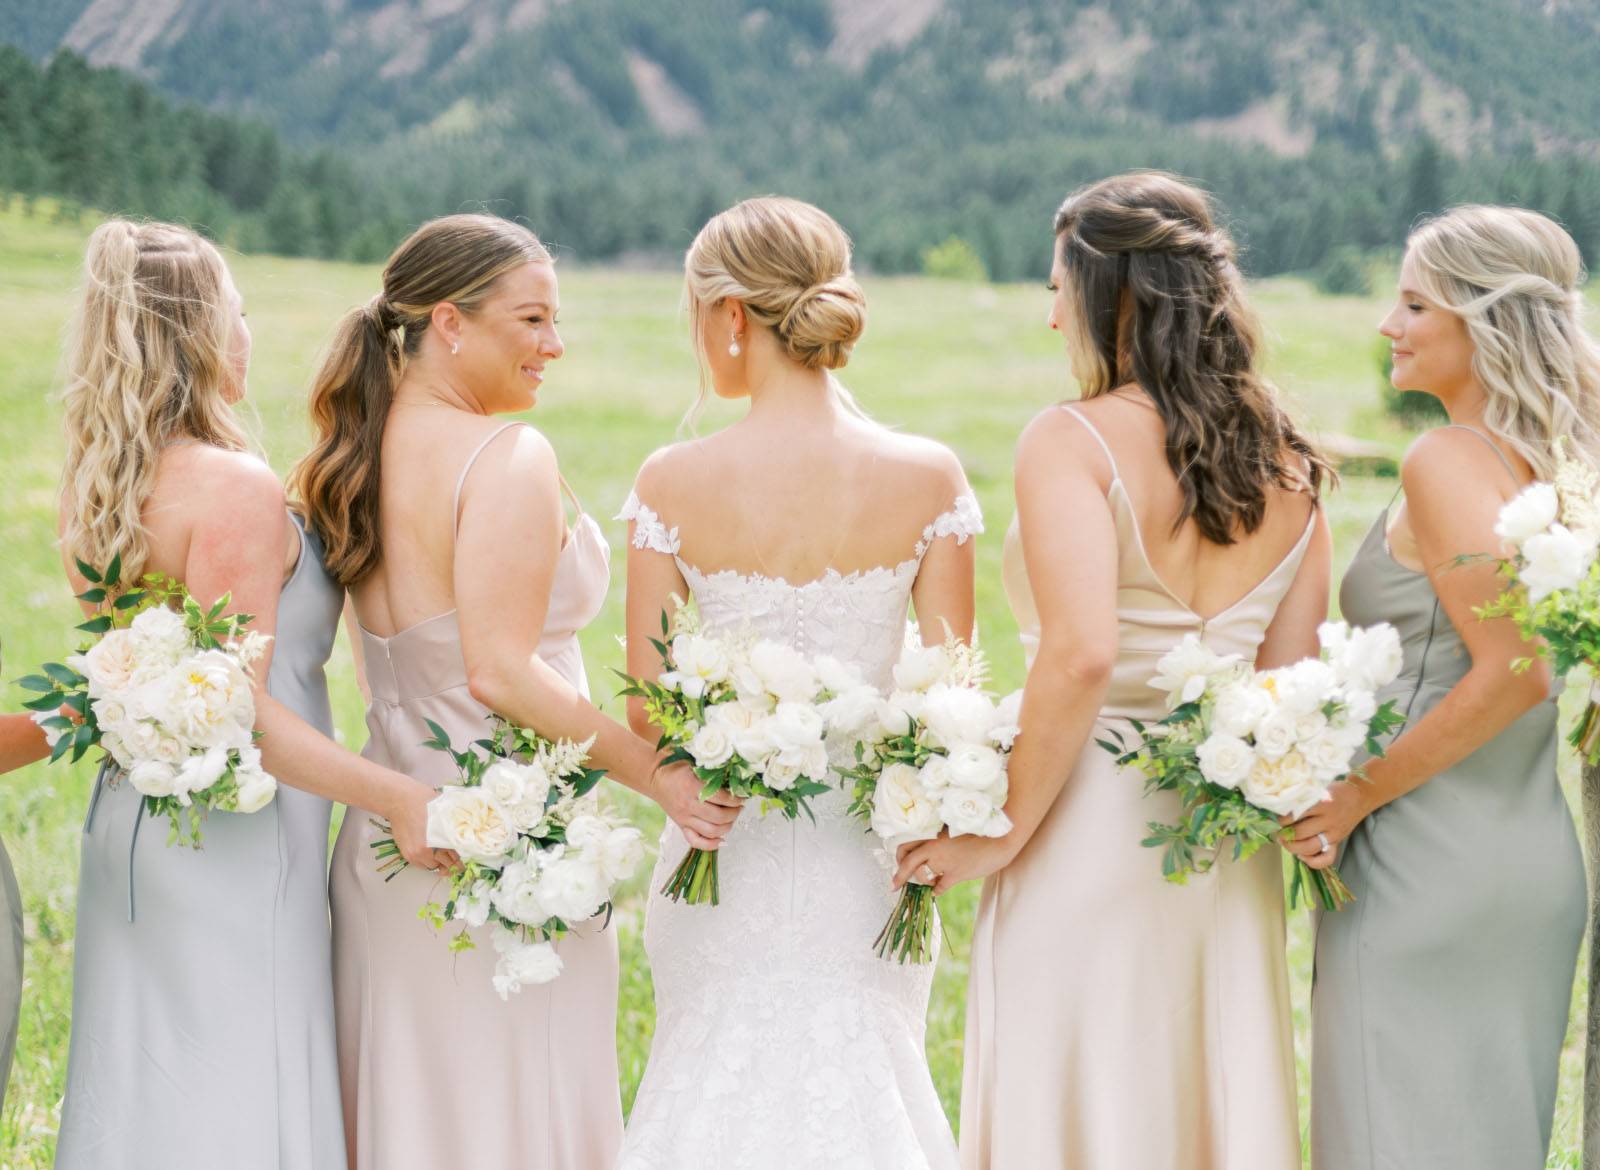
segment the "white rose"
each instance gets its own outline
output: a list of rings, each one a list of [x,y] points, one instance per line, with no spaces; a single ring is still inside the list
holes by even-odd
[[[993,800],[985,792],[969,789],[953,787],[944,794],[940,804],[940,817],[949,828],[951,835],[980,834],[989,826],[996,810]]]
[[[1495,534],[1513,545],[1520,546],[1531,537],[1543,532],[1556,522],[1559,512],[1559,497],[1554,485],[1537,481],[1501,507],[1495,528]]]
[[[697,731],[686,746],[697,767],[709,769],[719,768],[731,758],[734,752],[734,740],[724,728],[708,723]]]
[[[1364,731],[1365,727],[1376,713],[1378,706],[1375,696],[1368,690],[1345,688],[1340,700],[1344,710],[1344,716],[1349,723],[1361,725]]]
[[[878,727],[883,737],[890,738],[906,735],[910,730],[912,716],[904,705],[896,703],[893,696],[887,700],[881,701],[877,704],[875,715]]]
[[[1316,804],[1326,798],[1325,788],[1313,775],[1306,759],[1297,751],[1292,751],[1277,760],[1259,759],[1242,784],[1242,790],[1247,800],[1258,807],[1277,815],[1298,818]]]
[[[563,961],[552,944],[547,942],[525,943],[509,932],[498,932],[495,937],[496,950],[500,952],[492,982],[495,990],[505,1000],[524,986],[545,984],[557,978],[563,969]],[[509,941],[502,945],[502,937]]]
[[[481,787],[446,786],[427,805],[426,839],[429,847],[453,850],[465,860],[497,865],[502,862],[512,842],[513,833],[505,812]]]
[[[1252,734],[1262,719],[1272,710],[1273,704],[1269,693],[1253,681],[1247,680],[1225,686],[1218,692],[1212,716],[1212,730],[1225,736],[1241,739]]]
[[[805,703],[791,702],[779,702],[766,725],[766,730],[780,752],[807,749],[821,742],[825,729],[823,717],[815,708]]]
[[[1339,680],[1331,666],[1319,659],[1304,659],[1287,667],[1266,673],[1280,707],[1296,717],[1314,712],[1334,697]]]
[[[258,764],[242,766],[235,770],[234,778],[238,788],[235,807],[238,812],[247,814],[259,811],[272,801],[276,793],[277,783],[274,777],[264,771]]]
[[[1020,715],[1023,693],[1020,689],[1007,695],[996,705],[995,714],[996,725],[989,732],[989,739],[1003,751],[1010,752],[1020,731]]]
[[[1319,710],[1295,718],[1295,734],[1297,742],[1302,744],[1323,734],[1329,725],[1327,717]]]
[[[598,860],[607,877],[614,882],[624,880],[633,874],[644,854],[644,846],[641,832],[632,825],[612,828],[598,849]]]
[[[952,784],[950,761],[947,757],[940,755],[932,755],[922,766],[919,773],[919,781],[922,791],[930,797],[939,798]]]
[[[153,722],[145,721],[132,722],[113,718],[109,719],[97,706],[96,715],[102,726],[114,728],[121,737],[129,753],[136,759],[156,758],[163,738],[161,731]]]
[[[135,762],[128,752],[120,736],[114,731],[102,731],[100,745],[116,762],[125,771],[131,769]]]
[[[179,796],[185,798],[190,794],[203,792],[219,781],[227,771],[230,763],[230,749],[223,747],[212,747],[201,754],[188,757],[180,766],[175,784]]]
[[[821,742],[812,745],[801,753],[798,763],[802,775],[824,783],[830,774],[830,759],[826,745]]]
[[[140,612],[129,626],[130,637],[141,661],[170,665],[176,662],[190,646],[190,635],[184,618],[174,611],[161,606]]]
[[[735,750],[742,759],[758,769],[776,752],[777,748],[767,729],[768,718],[761,718],[750,727],[736,732],[733,741]]]
[[[493,885],[487,881],[479,880],[466,892],[461,894],[456,898],[452,915],[453,919],[464,923],[469,927],[481,927],[487,922],[495,890]]]
[[[131,631],[125,629],[108,631],[80,660],[75,660],[74,665],[87,677],[89,694],[94,698],[126,692],[133,684],[141,666]]]
[[[996,715],[993,703],[975,688],[941,685],[930,688],[923,704],[921,718],[928,731],[930,742],[937,746],[952,748],[961,743],[983,743],[996,723]]]
[[[1324,623],[1319,629],[1319,636],[1331,667],[1342,686],[1372,691],[1387,685],[1397,677],[1403,661],[1402,649],[1398,633],[1391,625],[1384,623],[1362,628],[1350,628],[1342,623]]]
[[[761,681],[763,689],[782,702],[806,703],[814,698],[818,689],[818,681],[815,673],[802,655],[787,645],[769,641],[759,641],[750,650],[750,666]]]
[[[1526,562],[1519,571],[1519,578],[1528,590],[1530,601],[1536,603],[1554,591],[1572,589],[1583,579],[1595,557],[1595,545],[1571,532],[1562,524],[1553,524],[1548,532],[1530,536],[1521,549]]]
[[[1259,722],[1254,733],[1255,749],[1264,759],[1274,760],[1281,758],[1295,746],[1295,716],[1285,708],[1280,707],[1273,710]]]
[[[1302,742],[1298,750],[1304,758],[1314,778],[1325,785],[1348,774],[1355,748],[1349,737],[1336,730],[1330,730],[1324,734]]]
[[[1220,656],[1208,648],[1195,633],[1190,633],[1175,647],[1164,655],[1157,663],[1157,672],[1147,685],[1167,693],[1169,706],[1174,707],[1199,700],[1214,677],[1219,679],[1231,674],[1240,661],[1238,655]]]
[[[572,848],[587,853],[605,840],[609,832],[609,826],[604,819],[591,813],[584,813],[575,817],[568,823],[565,836],[567,844]]]
[[[921,789],[919,771],[909,765],[897,763],[886,766],[879,778],[874,795],[871,827],[876,834],[891,843],[913,840],[931,839],[937,836],[942,825],[939,804],[929,798]]]
[[[799,763],[774,758],[768,762],[763,771],[762,778],[767,787],[776,792],[787,791],[793,787],[800,777],[802,769]]]
[[[1249,743],[1236,736],[1221,733],[1211,735],[1197,748],[1197,759],[1201,772],[1209,782],[1230,789],[1237,788],[1251,771],[1256,761],[1256,753]]]
[[[485,771],[481,783],[483,790],[497,803],[506,807],[515,805],[524,798],[526,788],[522,766],[512,760],[502,760],[493,764]]]
[[[137,762],[128,774],[129,780],[135,790],[144,796],[159,797],[176,795],[179,790],[177,782],[178,770],[169,764],[152,759]]]
[[[492,886],[491,896],[494,909],[509,920],[529,926],[540,926],[554,915],[542,900],[539,876],[533,864],[525,860],[512,862],[504,868]],[[478,913],[475,906],[472,913]]]
[[[710,706],[706,712],[706,726],[716,727],[731,737],[736,731],[750,729],[760,714],[742,702],[723,702]]]
[[[609,883],[600,866],[586,859],[568,854],[549,863],[541,872],[538,887],[541,900],[554,916],[570,924],[580,922],[593,917],[609,897]]]
[[[1004,758],[992,748],[979,743],[963,743],[950,752],[947,765],[950,786],[963,789],[987,791],[1003,783],[1006,775]]]
[[[942,646],[907,647],[893,669],[894,687],[904,691],[924,691],[941,682],[950,671],[952,664],[949,656]]]

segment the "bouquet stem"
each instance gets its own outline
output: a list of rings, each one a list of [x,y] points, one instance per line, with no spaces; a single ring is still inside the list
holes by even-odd
[[[1592,696],[1569,736],[1569,742],[1577,749],[1585,763],[1592,765],[1600,763],[1600,704]]]
[[[882,958],[893,958],[900,962],[928,963],[932,957],[932,929],[936,913],[934,892],[930,886],[909,882],[902,888],[900,896],[875,943],[877,954]]]
[[[1355,896],[1332,865],[1324,870],[1313,869],[1297,857],[1290,889],[1290,909],[1297,908],[1302,897],[1309,899],[1314,895],[1323,910],[1336,911],[1355,900]]]
[[[695,848],[690,850],[671,876],[661,892],[671,899],[692,904],[719,905],[718,854],[714,851],[705,851]]]

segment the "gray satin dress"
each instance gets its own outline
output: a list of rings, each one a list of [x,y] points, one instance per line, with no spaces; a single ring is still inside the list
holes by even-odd
[[[67,1085],[56,1159],[57,1170],[344,1170],[345,1159],[336,1057],[326,876],[330,802],[280,783],[274,802],[254,814],[213,813],[205,820],[202,850],[166,844],[167,822],[142,816],[141,798],[126,781],[113,784],[102,774],[91,800],[82,840]],[[324,672],[340,618],[343,594],[324,574],[319,543],[303,529],[300,561],[281,592],[268,692],[325,734],[333,733]]]
[[[1314,1170],[1541,1170],[1552,1133],[1559,1061],[1586,914],[1584,866],[1574,826],[1557,779],[1557,711],[1546,700],[1461,762],[1367,816],[1347,841],[1337,864],[1357,900],[1346,909],[1319,916],[1313,989],[1312,1148]],[[1403,671],[1379,699],[1395,699],[1411,727],[1442,699],[1470,668],[1468,649],[1444,612],[1427,577],[1396,562],[1385,545],[1387,509],[1368,534],[1341,584],[1341,611],[1355,625],[1388,621],[1401,633]]]
[[[23,972],[23,922],[21,897],[9,856],[0,842],[0,932],[0,1112],[3,1112],[5,1094],[13,1059],[18,1030]]]

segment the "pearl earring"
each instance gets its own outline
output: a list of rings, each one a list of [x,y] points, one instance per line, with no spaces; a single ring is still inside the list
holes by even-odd
[[[730,344],[728,348],[729,357],[738,357],[741,352],[741,348],[738,342],[738,335],[735,333],[731,335]]]
[[[451,352],[453,356],[459,353],[459,341],[453,341],[451,344]]]

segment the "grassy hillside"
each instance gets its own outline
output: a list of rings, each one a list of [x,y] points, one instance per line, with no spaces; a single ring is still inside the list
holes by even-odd
[[[1000,538],[1013,510],[1009,482],[1012,442],[1032,412],[1071,393],[1059,339],[1043,326],[1049,296],[1037,286],[991,286],[916,279],[869,280],[870,325],[846,378],[866,408],[882,420],[939,437],[957,449],[983,502],[989,531],[979,542],[979,624],[1002,688],[1021,684],[1021,656],[999,584]],[[48,397],[85,228],[22,215],[15,205],[0,217],[0,477],[0,625],[6,682],[65,648],[75,609],[54,560],[52,520],[60,454],[57,411]],[[619,506],[643,457],[672,436],[696,382],[675,277],[564,266],[561,273],[566,356],[553,370],[534,421],[551,436],[577,494],[602,519]],[[50,1165],[66,1054],[78,831],[91,778],[89,769],[35,766],[0,780],[0,826],[23,888],[29,938],[19,1056],[0,1125],[0,1165],[38,1170]],[[304,446],[303,394],[312,365],[339,312],[370,297],[378,276],[371,267],[240,255],[232,261],[257,340],[250,399],[269,458],[281,473]],[[1327,299],[1297,280],[1261,283],[1255,294],[1271,333],[1272,365],[1299,414],[1316,429],[1347,431],[1378,439],[1398,451],[1405,440],[1379,420],[1371,329],[1383,310],[1379,299]],[[937,1086],[953,1118],[958,1100],[965,966],[975,891],[966,888],[945,898],[950,945],[938,974],[928,1044]],[[621,905],[624,982],[618,1032],[628,1101],[642,1072],[652,1021],[649,980],[638,937],[646,892],[641,875]],[[1331,501],[1340,566],[1394,488],[1394,481],[1351,479]],[[1573,1031],[1564,1060],[1555,1166],[1577,1167],[1581,1033]],[[583,636],[590,672],[601,692],[619,653],[623,592],[619,573],[603,615]],[[352,747],[363,740],[359,701],[342,647],[332,665],[339,728]],[[1303,916],[1293,922],[1292,959],[1303,1068],[1310,934]],[[661,822],[654,810],[631,801],[629,811],[653,832]],[[718,404],[702,425],[709,430],[730,418],[732,408]],[[622,524],[604,522],[621,566]],[[6,685],[0,706],[15,710],[21,695]]]

